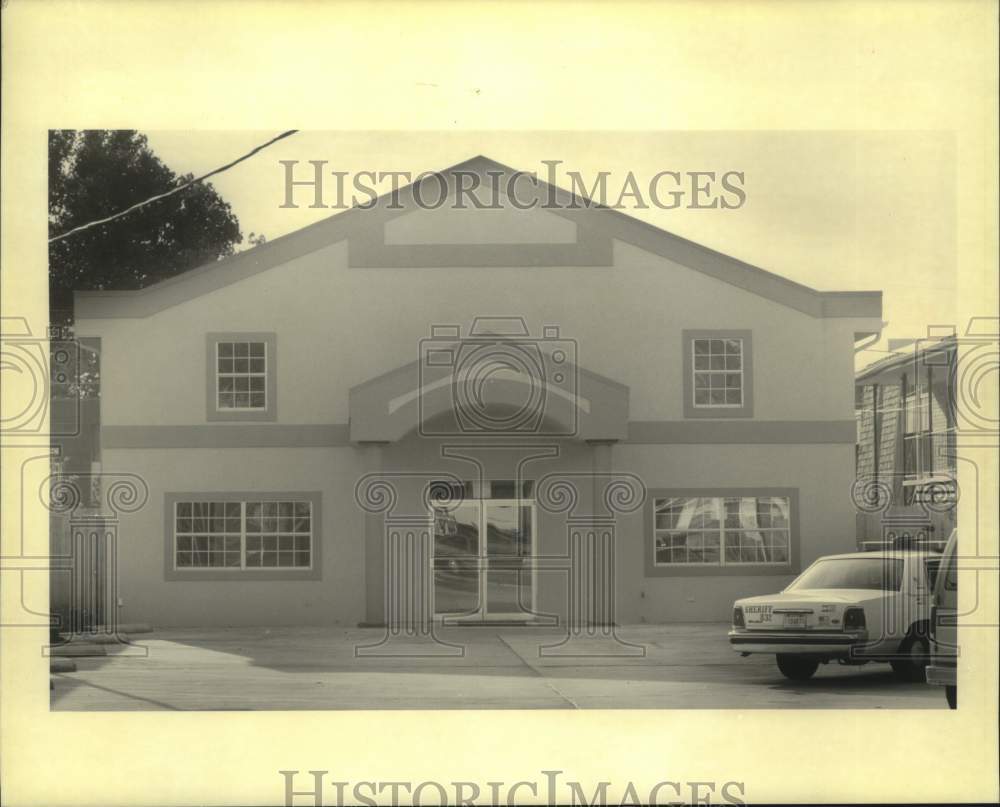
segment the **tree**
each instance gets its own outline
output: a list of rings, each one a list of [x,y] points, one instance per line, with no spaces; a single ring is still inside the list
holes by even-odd
[[[236,215],[209,183],[198,183],[168,198],[151,203],[109,223],[80,231],[49,245],[50,307],[53,323],[67,322],[73,290],[137,289],[233,253],[243,239]],[[144,135],[134,130],[52,130],[49,137],[49,237],[62,234],[75,227],[116,213],[134,204],[177,187],[193,179],[192,174],[178,176],[152,152]]]

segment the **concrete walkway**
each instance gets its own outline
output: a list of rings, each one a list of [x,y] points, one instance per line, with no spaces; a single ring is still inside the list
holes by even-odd
[[[617,631],[622,643],[604,640],[563,644],[562,632],[528,626],[439,628],[440,645],[401,640],[384,644],[385,631],[376,629],[302,628],[163,629],[133,637],[131,647],[104,646],[105,656],[74,656],[77,672],[53,674],[53,710],[456,709],[689,708],[944,708],[944,696],[938,687],[897,681],[887,665],[872,664],[860,667],[824,665],[810,682],[792,683],[782,677],[770,656],[739,657],[728,645],[726,624],[687,624],[663,626],[626,626]]]

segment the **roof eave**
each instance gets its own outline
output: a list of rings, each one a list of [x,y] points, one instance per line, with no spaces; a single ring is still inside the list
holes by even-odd
[[[368,209],[352,208],[252,249],[193,269],[140,290],[130,291],[78,291],[73,295],[77,319],[116,318],[141,318],[346,239],[362,224],[361,214],[373,210],[383,210],[404,194],[413,194],[414,183],[397,192],[384,194]],[[882,319],[882,291],[819,291],[678,236],[616,210],[594,204],[588,208],[557,211],[569,218],[588,217],[586,224],[605,229],[610,236],[816,318]],[[512,172],[516,170],[481,155],[438,172],[434,175],[448,175],[471,168]],[[573,198],[570,192],[538,180],[547,198],[549,189],[560,198]],[[396,204],[392,216],[407,212]]]

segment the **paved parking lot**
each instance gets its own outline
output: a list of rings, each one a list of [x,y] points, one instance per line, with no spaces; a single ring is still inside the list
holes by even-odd
[[[52,709],[57,710],[455,709],[692,708],[945,708],[943,693],[935,686],[897,681],[886,664],[853,667],[825,664],[809,682],[794,683],[782,678],[771,657],[739,657],[726,642],[726,624],[689,624],[662,626],[625,626],[617,633],[626,644],[598,640],[540,650],[542,646],[559,645],[562,633],[531,627],[457,627],[438,630],[441,640],[462,649],[460,656],[418,657],[428,647],[405,639],[373,651],[393,655],[357,657],[355,647],[378,645],[385,632],[377,629],[304,628],[162,629],[132,636],[133,648],[105,647],[107,655],[74,657],[76,672],[53,673]],[[456,653],[460,650],[434,645],[441,652]]]

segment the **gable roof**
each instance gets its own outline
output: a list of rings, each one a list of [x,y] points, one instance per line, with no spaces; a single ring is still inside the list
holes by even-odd
[[[819,291],[688,240],[610,208],[602,206],[538,179],[535,183],[539,200],[555,200],[558,204],[544,209],[577,222],[577,244],[384,245],[380,229],[387,221],[416,209],[415,195],[440,192],[428,190],[426,183],[447,181],[450,195],[460,175],[525,175],[519,171],[480,155],[422,178],[398,191],[378,197],[369,208],[353,207],[257,247],[193,269],[139,290],[79,291],[75,293],[76,318],[142,318],[347,239],[350,266],[501,266],[546,265],[613,266],[613,240],[621,241],[814,317],[882,318],[882,291]]]

